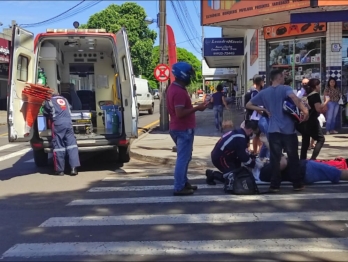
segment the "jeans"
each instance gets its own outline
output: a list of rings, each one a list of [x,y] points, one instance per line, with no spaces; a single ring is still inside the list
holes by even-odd
[[[218,105],[213,107],[215,119],[215,125],[218,130],[221,130],[222,126],[223,111],[223,107],[222,105]]]
[[[307,133],[309,134],[303,133],[302,135],[302,139],[301,152],[300,159],[304,159],[303,160],[307,159],[307,152],[310,145],[310,138],[312,138],[317,142],[314,148],[311,158],[311,160],[316,160],[316,159],[319,154],[321,149],[324,144],[325,140],[325,138],[322,132],[322,129],[320,125],[319,120],[315,120],[317,121],[311,125],[308,121],[307,125],[308,124],[310,125],[308,129],[311,130]]]
[[[339,105],[338,102],[334,102],[330,101],[327,105],[328,109],[326,115],[326,131],[329,132],[334,130],[336,125],[336,117],[338,113],[339,109]]]
[[[282,154],[282,149],[286,150],[288,157],[288,169],[290,175],[291,173],[291,178],[290,178],[293,183],[294,188],[300,186],[302,178],[300,171],[300,166],[298,150],[298,141],[297,134],[288,134],[290,135],[279,133],[269,133],[270,155],[270,162],[272,169],[271,187],[275,188],[279,188],[281,183],[280,161]]]
[[[183,131],[175,130],[170,130],[170,134],[177,148],[177,158],[174,173],[174,191],[179,191],[183,189],[188,181],[187,175],[189,163],[192,158],[193,145],[194,139],[194,129],[188,129]]]
[[[261,132],[265,134],[268,140],[269,140],[268,132],[269,120],[267,117],[261,116],[263,117],[260,117],[258,125]],[[263,144],[260,150],[259,157],[262,158],[270,158],[270,153],[268,149],[265,144]]]

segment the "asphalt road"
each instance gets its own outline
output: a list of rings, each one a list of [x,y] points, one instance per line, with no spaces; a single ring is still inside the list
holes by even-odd
[[[262,260],[279,261],[348,261],[348,184],[322,184],[309,187],[304,192],[294,193],[288,184],[284,184],[280,194],[253,196],[236,196],[223,194],[222,185],[212,186],[205,185],[203,168],[189,169],[189,176],[192,182],[200,187],[193,197],[172,197],[172,169],[152,163],[133,161],[121,167],[107,161],[105,154],[91,154],[82,156],[82,167],[77,177],[66,176],[60,177],[50,176],[51,167],[37,169],[34,165],[28,144],[8,144],[6,136],[0,138],[0,255],[2,261],[222,261],[258,261]],[[150,122],[152,116],[141,116]],[[259,188],[266,189],[267,185]]]

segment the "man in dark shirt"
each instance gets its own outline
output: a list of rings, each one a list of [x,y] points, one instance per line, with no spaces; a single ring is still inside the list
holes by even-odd
[[[244,128],[239,128],[224,134],[216,144],[211,154],[211,158],[213,165],[221,172],[215,172],[212,170],[206,170],[207,184],[215,185],[214,179],[223,182],[223,175],[232,171],[238,168],[242,165],[252,168],[255,166],[255,157],[252,157],[247,150],[250,139],[253,134],[254,133],[258,132],[258,127],[256,123],[251,121],[246,121]]]

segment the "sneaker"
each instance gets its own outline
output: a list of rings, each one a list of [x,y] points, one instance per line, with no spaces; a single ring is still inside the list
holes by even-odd
[[[52,175],[59,176],[64,176],[64,172],[62,171],[57,171]]]
[[[293,191],[301,191],[305,189],[305,187],[302,183],[301,185],[297,185],[295,186],[294,184],[293,188]]]
[[[174,191],[173,195],[176,196],[184,196],[191,195],[195,192],[191,189],[189,189],[185,187],[182,190],[178,191]]]
[[[185,183],[185,188],[194,190],[195,192],[198,188],[198,187],[194,185],[192,185],[188,182]]]
[[[280,189],[281,188],[277,187],[270,186],[269,191],[267,192],[272,193],[276,193],[280,191]]]
[[[206,172],[206,183],[209,185],[216,185],[215,181],[214,180],[214,171],[209,169],[207,169]]]

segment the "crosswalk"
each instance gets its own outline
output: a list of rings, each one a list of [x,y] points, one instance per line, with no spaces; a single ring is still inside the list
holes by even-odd
[[[299,193],[292,192],[289,184],[285,183],[280,194],[241,196],[223,194],[222,185],[210,186],[204,184],[204,175],[195,173],[190,176],[192,184],[198,184],[199,188],[193,196],[177,197],[172,196],[172,177],[169,170],[145,168],[134,170],[125,170],[106,177],[95,186],[89,187],[80,199],[75,199],[65,205],[63,214],[50,217],[37,226],[37,234],[31,239],[26,237],[26,242],[17,243],[1,255],[3,260],[41,261],[55,260],[64,261],[93,259],[95,261],[102,261],[109,256],[115,260],[163,261],[164,257],[179,261],[190,261],[193,257],[197,261],[206,261],[219,260],[220,255],[234,255],[237,260],[262,259],[305,261],[310,255],[311,261],[325,258],[342,261],[348,261],[348,184],[333,185],[326,183],[322,183],[308,187],[306,191]],[[266,183],[259,187],[268,187]]]

